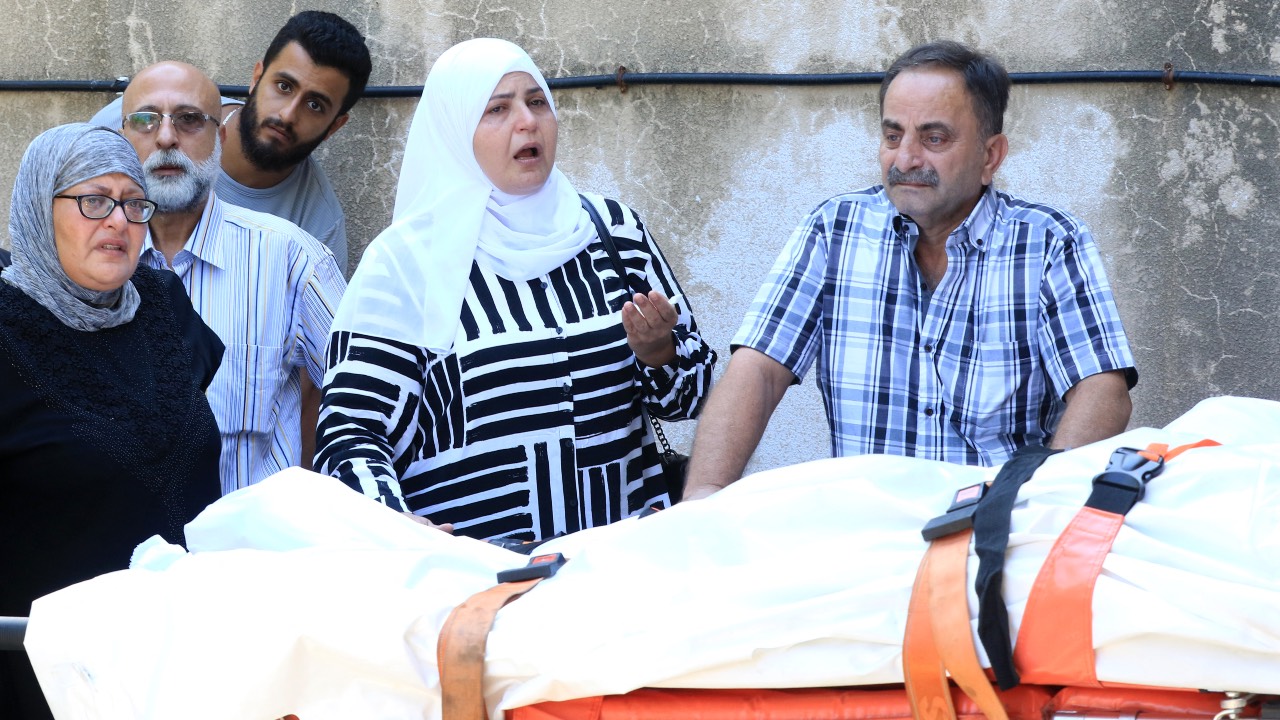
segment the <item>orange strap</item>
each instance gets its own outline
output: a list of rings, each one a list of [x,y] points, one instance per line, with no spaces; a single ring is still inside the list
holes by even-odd
[[[1185,444],[1174,448],[1170,450],[1167,444],[1157,443],[1149,444],[1147,448],[1139,453],[1152,460],[1162,456],[1165,462],[1169,462],[1187,450],[1203,447],[1219,446],[1222,443],[1209,439],[1203,439],[1194,443]]]
[[[544,578],[534,578],[518,582],[503,583],[474,595],[453,610],[442,627],[438,638],[437,655],[441,685],[443,717],[449,720],[487,720],[488,716],[483,694],[484,658],[488,635],[498,611],[508,603],[531,589]]]
[[[1026,683],[1099,687],[1095,671],[1095,657],[1092,638],[1092,595],[1101,566],[1124,519],[1122,515],[1084,507],[1075,516],[1053,546],[1032,587],[1014,649],[1014,663]]]
[[[930,613],[929,591],[931,583],[930,566],[938,557],[940,543],[962,535],[967,540],[972,530],[931,542],[920,564],[910,597],[903,644],[903,668],[905,688],[914,720],[955,720],[956,714],[940,653],[936,645]]]
[[[968,602],[967,565],[972,529],[933,542],[938,548],[937,555],[930,564],[930,585],[929,602],[935,640],[944,666],[960,689],[978,705],[988,720],[1008,720],[1004,707],[979,661],[974,643]]]
[[[959,688],[976,703],[988,720],[1008,720],[1006,711],[979,662],[972,636],[967,593],[967,563],[972,530],[968,529],[933,541],[921,562],[910,599],[903,653],[905,685],[915,720],[954,720],[956,714],[946,676],[948,671]]]
[[[1035,580],[1027,602],[1014,650],[1014,662],[1025,682],[1050,685],[1065,685],[1097,688],[1102,686],[1096,675],[1096,660],[1093,641],[1092,598],[1103,562],[1124,522],[1124,516],[1089,507],[1083,507],[1059,536]],[[1162,458],[1167,462],[1189,449],[1218,445],[1217,441],[1204,440],[1170,449],[1165,444],[1152,444],[1139,453],[1151,460]]]

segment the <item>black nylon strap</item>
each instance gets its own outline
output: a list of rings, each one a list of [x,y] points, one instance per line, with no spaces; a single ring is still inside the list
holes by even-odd
[[[637,288],[636,279],[627,272],[616,247],[612,234],[609,228],[604,222],[596,208],[585,196],[580,194],[581,205],[588,214],[596,228],[598,236],[604,246],[617,274],[632,293],[648,294],[650,287]]]
[[[1093,489],[1084,506],[1119,515],[1126,515],[1142,496],[1140,484],[1136,487],[1102,481],[1095,478]],[[1127,481],[1129,477],[1121,474],[1116,479],[1122,482]]]
[[[1000,470],[986,496],[979,504],[973,520],[974,542],[979,564],[975,587],[979,602],[978,633],[1001,690],[1008,690],[1018,685],[1020,679],[1014,666],[1010,628],[1007,611],[1002,595],[1003,569],[1011,522],[1011,512],[1021,485],[1028,481],[1049,456],[1061,451],[1038,445],[1020,447]]]

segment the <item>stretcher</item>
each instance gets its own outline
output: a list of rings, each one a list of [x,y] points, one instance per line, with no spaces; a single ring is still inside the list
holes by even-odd
[[[1038,575],[1118,446],[1182,445],[1210,437],[1222,445],[1192,449],[1170,461],[1127,515],[1102,559],[1090,596],[1093,687],[1045,679],[1021,664],[1021,684],[999,694],[996,711],[946,650],[942,663],[960,683],[915,701],[903,689],[903,643],[918,572],[928,547],[919,531],[951,506],[957,491],[992,481],[996,470],[879,456],[822,461],[747,477],[712,498],[550,541],[538,551],[570,558],[558,572],[503,607],[485,633],[473,715],[509,718],[921,718],[961,717],[1116,718],[1271,717],[1270,697],[1280,692],[1280,486],[1280,404],[1224,397],[1206,402],[1164,429],[1137,429],[1108,442],[1049,457],[1015,496],[1000,591],[1012,637],[1023,627]],[[323,478],[295,469],[222,499],[188,526],[189,553],[161,543],[139,549],[133,569],[96,578],[36,601],[25,647],[60,717],[297,717],[302,720],[360,717],[472,717],[446,708],[438,654],[440,635],[454,609],[493,586],[496,574],[529,560],[507,550],[421,528]],[[963,636],[985,681],[991,664],[979,633],[978,554],[965,541]],[[1050,623],[1051,648],[1080,648],[1078,632],[1055,637]],[[956,637],[955,624],[934,631]]]

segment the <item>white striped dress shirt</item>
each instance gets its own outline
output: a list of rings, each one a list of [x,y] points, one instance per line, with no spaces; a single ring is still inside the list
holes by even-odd
[[[314,238],[287,220],[222,202],[211,192],[203,216],[171,266],[147,236],[141,257],[143,264],[177,272],[197,312],[227,345],[222,364],[207,393],[222,436],[221,473],[223,494],[245,487],[301,460],[301,391],[298,368],[304,368],[317,384],[324,374],[324,352],[333,315],[346,284],[331,252]]]

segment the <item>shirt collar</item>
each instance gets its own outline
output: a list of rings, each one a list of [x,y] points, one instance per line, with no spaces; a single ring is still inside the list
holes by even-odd
[[[187,252],[197,258],[221,269],[226,269],[228,260],[221,244],[217,242],[216,233],[209,231],[216,226],[221,214],[221,202],[216,199],[214,190],[210,190],[204,209],[197,224],[180,252]],[[159,252],[154,246],[149,230],[143,245],[143,252]]]
[[[978,250],[987,250],[995,239],[992,231],[996,220],[997,200],[994,185],[987,185],[975,206],[965,220],[949,236],[948,241],[954,238],[956,242],[967,242],[972,247]],[[914,243],[919,234],[913,220],[897,211],[894,206],[892,221],[893,228],[897,237],[907,243],[909,249],[914,250]],[[893,207],[885,193],[885,199]]]
[[[986,186],[976,205],[957,232],[961,229],[967,230],[966,238],[972,246],[980,250],[988,249],[996,239],[993,230],[996,218],[997,201],[994,185],[990,184]]]

